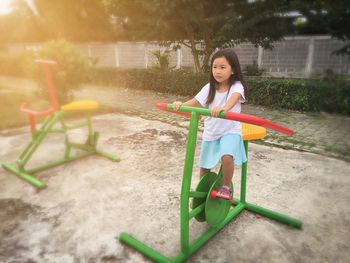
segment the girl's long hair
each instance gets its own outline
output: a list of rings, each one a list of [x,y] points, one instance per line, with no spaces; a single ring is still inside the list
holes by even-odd
[[[213,102],[218,84],[213,75],[212,69],[214,60],[217,58],[221,57],[225,57],[233,70],[234,74],[232,74],[229,80],[229,87],[228,94],[231,87],[236,81],[240,81],[242,84],[244,88],[244,92],[245,98],[247,98],[248,88],[245,80],[242,73],[238,57],[237,56],[233,49],[234,48],[226,48],[224,49],[219,50],[212,56],[210,66],[210,75],[209,79],[210,87],[208,97],[206,103],[207,106],[211,103]]]

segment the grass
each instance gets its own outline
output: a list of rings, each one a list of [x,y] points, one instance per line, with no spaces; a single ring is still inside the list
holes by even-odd
[[[263,141],[259,144],[264,144],[277,143],[281,148],[288,149],[294,149],[311,152],[322,154],[335,157],[342,159],[346,161],[350,161],[350,149],[347,147],[342,148],[336,147],[332,145],[326,145],[321,147],[317,147],[317,144],[313,142],[306,142],[303,138],[291,137],[287,137],[276,133],[272,133]],[[259,142],[258,140],[254,142]]]
[[[341,157],[345,160],[350,161],[350,149],[343,149],[333,146],[328,146],[324,147],[324,149],[326,152],[330,152],[336,155],[336,156],[340,156]]]

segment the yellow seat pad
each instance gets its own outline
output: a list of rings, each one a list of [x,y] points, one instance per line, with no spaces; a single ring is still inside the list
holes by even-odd
[[[99,105],[98,102],[90,100],[81,100],[83,101],[78,101],[72,102],[68,104],[61,106],[61,110],[66,111],[76,111],[93,110],[98,109]]]
[[[241,123],[242,127],[242,134],[243,140],[248,140],[246,141],[252,140],[256,140],[264,138],[267,135],[266,130],[266,129],[260,126],[245,123]]]

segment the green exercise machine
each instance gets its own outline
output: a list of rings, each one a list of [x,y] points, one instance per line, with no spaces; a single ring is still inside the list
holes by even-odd
[[[8,163],[2,163],[2,167],[25,181],[38,188],[42,189],[46,187],[45,183],[33,175],[35,173],[75,160],[85,157],[92,154],[96,154],[107,158],[116,161],[120,160],[118,156],[98,150],[97,145],[99,133],[94,131],[92,126],[91,115],[94,110],[98,109],[99,105],[97,102],[88,100],[80,101],[76,101],[65,105],[59,106],[56,94],[56,90],[52,78],[50,66],[55,65],[57,62],[50,60],[37,60],[37,62],[43,65],[48,89],[49,99],[51,106],[48,110],[42,111],[36,111],[28,108],[25,102],[21,107],[21,111],[27,114],[31,131],[32,138],[17,160],[15,165]],[[26,166],[37,149],[48,136],[54,133],[61,133],[65,135],[65,149],[62,158],[27,170]],[[86,143],[74,143],[69,140],[68,131],[74,129],[86,127],[88,132]],[[85,115],[85,120],[80,122],[79,124],[69,125],[65,122],[64,117],[71,112],[78,112]],[[39,118],[44,118],[39,128],[37,126],[35,121]],[[73,150],[79,150],[74,155]]]
[[[189,130],[187,141],[186,152],[180,202],[180,226],[181,246],[179,254],[174,258],[169,258],[163,255],[126,233],[121,233],[119,237],[120,241],[140,252],[150,259],[156,262],[182,262],[186,260],[224,227],[243,211],[247,210],[278,221],[295,228],[302,228],[302,222],[296,219],[268,209],[246,202],[247,161],[242,165],[241,174],[241,180],[240,199],[233,198],[232,200],[228,200],[216,198],[216,192],[223,184],[223,177],[221,167],[218,173],[210,172],[203,176],[194,191],[190,190],[199,121],[199,116],[211,116],[211,112],[207,109],[185,106],[181,106],[178,113],[189,115],[190,119]],[[242,121],[242,135],[247,156],[248,158],[248,141],[260,139],[266,136],[266,128],[291,136],[294,132],[286,128],[255,116],[235,113],[227,113],[221,112],[219,118]],[[206,222],[209,226],[208,230],[190,244],[189,235],[189,221],[193,219],[202,222]],[[162,110],[173,112],[173,104],[158,103],[157,107]],[[189,205],[190,198],[192,198],[192,209]],[[233,190],[232,184],[230,189]]]

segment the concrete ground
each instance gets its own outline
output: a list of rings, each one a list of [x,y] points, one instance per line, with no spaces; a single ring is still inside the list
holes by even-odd
[[[92,98],[107,104],[116,103],[116,113],[94,116],[94,128],[101,133],[99,148],[119,155],[122,162],[116,163],[101,157],[93,156],[39,173],[38,177],[47,183],[49,188],[39,191],[4,170],[0,169],[0,262],[149,262],[143,256],[119,242],[117,238],[120,232],[127,232],[168,257],[175,257],[179,251],[179,205],[188,121],[175,115],[155,110],[151,106],[157,101],[174,101],[177,97],[147,92],[118,89],[111,93],[101,88],[94,93],[88,87],[75,95],[79,98]],[[269,145],[250,143],[249,156],[247,201],[300,219],[304,224],[301,230],[294,229],[269,219],[247,212],[241,214],[188,260],[188,262],[347,262],[350,257],[350,167],[349,162],[327,156],[327,151],[321,149],[318,154],[297,150],[272,147],[279,142],[274,138]],[[0,131],[0,160],[13,163],[30,139],[28,127]],[[60,157],[63,149],[63,136],[53,134],[39,149],[31,162],[31,166]],[[308,122],[309,114],[291,113],[284,116],[276,112],[280,119],[279,123],[300,132],[292,121],[288,124],[291,115],[296,121],[304,118],[303,127],[311,130]],[[344,144],[348,143],[348,118],[341,116],[324,115],[325,120],[335,122],[340,118]],[[191,221],[190,226],[191,239],[195,239],[207,228],[206,223]],[[70,138],[75,141],[85,141],[86,130],[75,130],[70,133]],[[239,167],[234,175],[235,197],[239,197]],[[321,132],[327,128],[315,125],[313,140],[326,135]],[[193,167],[192,188],[198,183],[197,168]],[[267,112],[263,108],[248,106],[246,112],[253,110]]]

